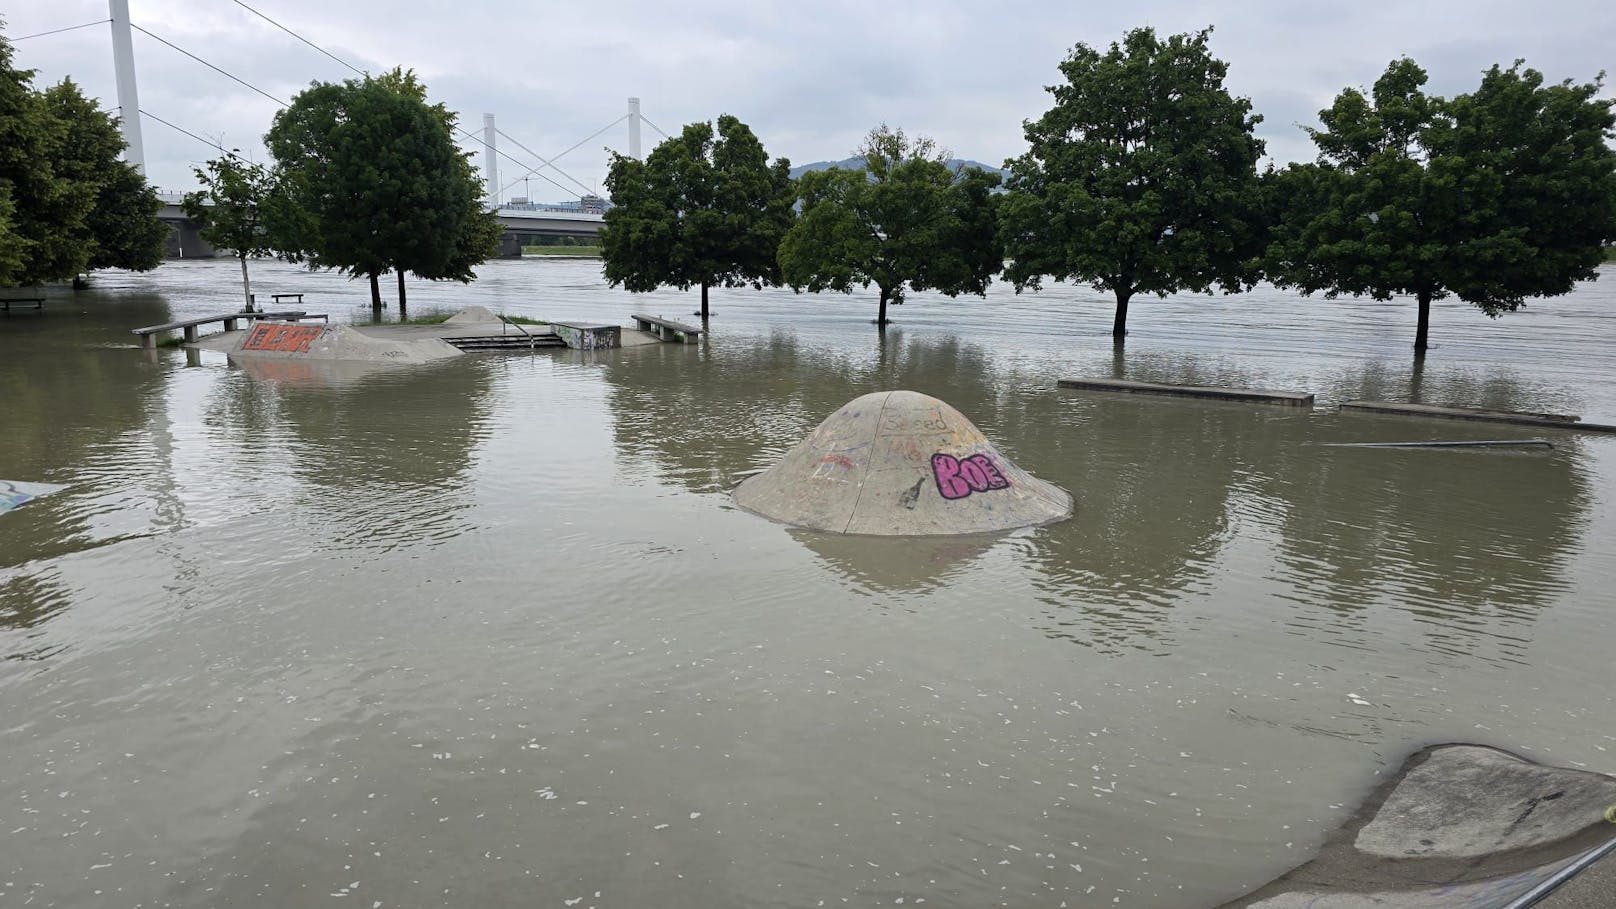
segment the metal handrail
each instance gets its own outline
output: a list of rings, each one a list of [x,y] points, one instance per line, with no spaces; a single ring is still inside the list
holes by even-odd
[[[515,328],[528,338],[530,346],[530,351],[536,350],[536,338],[533,334],[529,332],[518,323],[511,321],[503,314],[497,314],[503,325],[507,325]],[[502,327],[502,334],[506,333]]]
[[[1527,892],[1506,905],[1503,909],[1526,909],[1536,905],[1553,891],[1606,856],[1616,851],[1616,837],[1609,841],[1583,854]],[[1607,819],[1616,813],[1616,804],[1607,810]]]

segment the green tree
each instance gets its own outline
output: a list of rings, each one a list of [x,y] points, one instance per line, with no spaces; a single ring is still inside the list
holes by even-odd
[[[1544,84],[1543,76],[1518,61],[1508,69],[1492,66],[1476,91],[1448,100],[1424,94],[1427,72],[1407,58],[1393,61],[1368,94],[1348,88],[1320,115],[1322,128],[1308,130],[1319,150],[1319,161],[1274,172],[1268,179],[1274,225],[1265,265],[1274,283],[1333,298],[1343,293],[1387,300],[1399,294],[1415,296],[1419,310],[1414,348],[1418,357],[1428,349],[1430,302],[1454,295],[1494,317],[1520,308],[1528,297],[1567,294],[1577,281],[1596,278],[1606,242],[1616,238],[1616,154],[1607,143],[1616,136],[1612,101],[1598,99],[1603,76],[1589,84]]]
[[[272,256],[278,251],[272,228],[278,190],[273,173],[263,165],[246,161],[232,154],[222,157],[208,161],[205,166],[193,171],[202,189],[186,194],[182,204],[187,216],[200,226],[199,235],[217,248],[230,249],[240,262],[244,297],[244,313],[254,309],[248,265],[248,258]]]
[[[11,252],[7,257],[13,264],[0,277],[0,284],[26,286],[71,277],[81,271],[88,257],[75,238],[93,202],[93,188],[62,177],[56,167],[66,139],[66,124],[51,114],[43,95],[32,88],[33,71],[14,68],[12,46],[0,36],[0,193],[10,198],[7,231]]]
[[[902,304],[905,290],[935,290],[951,296],[966,293],[982,294],[1003,263],[997,244],[993,189],[998,185],[999,176],[974,169],[952,171],[929,138],[914,139],[884,125],[872,131],[856,153],[866,163],[863,170],[836,168],[804,174],[797,184],[803,211],[780,245],[779,259],[785,280],[798,290],[851,292],[852,288],[876,285],[880,299],[876,324],[885,329],[888,303]]]
[[[0,287],[10,286],[16,283],[16,276],[21,274],[24,264],[25,242],[22,236],[13,229],[12,224],[16,214],[15,206],[11,199],[11,189],[0,183]]]
[[[469,159],[453,142],[455,115],[441,104],[428,104],[426,89],[411,72],[395,70],[382,76],[312,85],[277,114],[266,139],[292,208],[300,214],[297,238],[282,254],[369,279],[374,313],[379,318],[382,305],[378,277],[390,270],[398,273],[401,312],[405,308],[404,272],[432,280],[472,281],[475,267],[494,251],[499,228],[496,218],[481,205],[482,186]]]
[[[644,161],[614,155],[606,184],[613,201],[600,236],[604,273],[611,285],[642,293],[664,285],[701,288],[701,319],[709,318],[709,288],[775,285],[782,283],[776,251],[794,216],[789,160],[777,157],[772,163],[749,127],[731,115],[718,117],[716,137],[712,122],[687,124],[680,136],[663,141]]]
[[[119,268],[137,271],[150,271],[163,262],[165,242],[171,229],[157,218],[163,204],[156,191],[134,167],[123,162],[119,162],[101,185],[88,220],[88,228],[94,244],[88,264],[88,269]]]
[[[1259,250],[1257,161],[1265,145],[1252,134],[1261,117],[1252,114],[1249,99],[1232,97],[1223,85],[1228,65],[1212,56],[1207,45],[1212,29],[1159,39],[1151,28],[1139,28],[1103,53],[1079,43],[1060,67],[1066,82],[1048,87],[1055,103],[1040,119],[1023,124],[1030,151],[1005,163],[1011,172],[1000,216],[1009,278],[1020,289],[1040,287],[1041,277],[1087,282],[1116,296],[1113,339],[1125,340],[1129,300],[1138,293],[1210,292],[1214,285],[1235,293],[1255,280],[1254,261]]]
[[[44,91],[43,100],[47,113],[61,125],[61,141],[53,166],[58,177],[69,181],[90,199],[82,218],[64,226],[75,251],[75,269],[63,277],[87,270],[112,267],[148,271],[162,263],[164,241],[169,229],[156,218],[162,202],[137,169],[119,159],[126,146],[115,118],[103,112],[69,79]]]
[[[32,88],[32,71],[14,68],[10,43],[0,36],[0,200],[0,284],[30,285],[69,278],[93,268],[118,267],[145,270],[160,264],[166,229],[155,217],[159,203],[154,192],[132,166],[118,159],[125,146],[114,118],[104,113],[68,79],[41,92]]]

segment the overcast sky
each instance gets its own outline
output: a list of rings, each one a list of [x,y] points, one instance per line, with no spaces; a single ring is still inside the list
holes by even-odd
[[[645,117],[665,131],[730,112],[750,124],[769,152],[799,163],[846,157],[870,128],[882,122],[933,137],[960,156],[995,164],[1024,150],[1020,124],[1046,110],[1058,63],[1076,42],[1103,47],[1134,26],[1151,25],[1163,34],[1214,26],[1213,51],[1231,64],[1228,85],[1266,117],[1258,131],[1275,161],[1312,159],[1312,146],[1300,129],[1346,85],[1369,85],[1393,57],[1410,55],[1431,73],[1430,91],[1447,95],[1473,88],[1487,66],[1522,58],[1551,78],[1586,81],[1616,62],[1616,21],[1607,2],[1589,0],[1356,2],[1147,0],[1106,4],[1068,0],[986,3],[812,0],[797,3],[627,0],[561,3],[504,0],[244,0],[260,11],[361,69],[377,72],[399,65],[417,70],[436,99],[460,113],[462,125],[480,134],[483,112],[495,113],[499,129],[541,155],[554,156],[625,114],[628,96],[640,96]],[[130,0],[132,22],[279,98],[288,99],[311,81],[347,79],[353,73],[230,0]],[[136,31],[134,46],[142,110],[262,160],[261,139],[278,105]],[[108,25],[16,41],[17,65],[38,70],[37,87],[71,77],[109,109],[116,107]],[[146,117],[143,122],[148,175],[161,188],[190,189],[192,166],[216,154],[202,143]],[[6,4],[4,32],[11,39],[108,18],[105,0],[22,0]],[[604,179],[608,148],[627,151],[627,126],[620,124],[560,159],[561,169],[591,188]],[[523,194],[522,168],[505,158],[499,164],[507,196]],[[525,186],[533,198],[563,199],[563,190],[533,176]],[[501,139],[503,151],[532,164],[531,156]],[[646,127],[645,150],[662,137]],[[577,195],[569,179],[543,171]]]

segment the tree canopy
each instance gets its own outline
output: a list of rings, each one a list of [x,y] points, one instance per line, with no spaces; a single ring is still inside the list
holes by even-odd
[[[280,245],[273,239],[272,230],[277,209],[278,188],[272,172],[263,165],[246,161],[233,154],[209,161],[194,172],[203,189],[185,195],[183,206],[187,216],[199,225],[201,238],[221,249],[230,249],[239,260],[242,273],[245,312],[254,309],[247,262],[248,258],[274,255]],[[281,205],[278,211],[285,212],[289,206]]]
[[[1597,98],[1602,83],[1545,85],[1543,75],[1522,65],[1489,68],[1476,91],[1447,100],[1424,93],[1427,73],[1406,57],[1392,62],[1368,93],[1348,88],[1320,116],[1322,128],[1308,130],[1319,150],[1318,161],[1274,172],[1268,180],[1274,222],[1266,271],[1275,283],[1332,297],[1345,293],[1387,300],[1399,294],[1415,296],[1419,308],[1414,350],[1421,356],[1428,347],[1430,303],[1452,294],[1495,317],[1520,308],[1528,297],[1567,294],[1578,280],[1592,279],[1604,257],[1603,244],[1616,237],[1616,154],[1607,143],[1616,136],[1611,101]]]
[[[426,89],[411,72],[396,70],[381,76],[312,85],[277,114],[265,141],[277,163],[278,180],[300,216],[295,242],[280,251],[287,256],[370,279],[374,311],[382,309],[378,277],[389,270],[397,272],[402,309],[405,271],[430,280],[472,281],[475,267],[492,253],[501,227],[482,203],[483,188],[468,154],[460,150],[452,137],[456,116],[441,104],[428,104]]]
[[[1115,294],[1114,338],[1124,339],[1129,300],[1139,292],[1163,296],[1180,291],[1241,290],[1254,280],[1254,258],[1259,249],[1256,163],[1265,145],[1252,134],[1262,117],[1252,114],[1249,100],[1231,96],[1224,86],[1228,65],[1212,56],[1207,45],[1212,29],[1159,39],[1150,27],[1133,30],[1103,53],[1079,43],[1060,67],[1066,82],[1048,87],[1055,103],[1040,119],[1023,124],[1030,151],[1005,163],[1011,172],[1000,216],[1009,278],[1019,289],[1039,287],[1041,277],[1087,282]]]
[[[99,110],[99,106],[68,79],[44,91],[43,99],[50,115],[63,125],[62,142],[56,162],[57,174],[92,193],[83,221],[69,232],[77,246],[89,252],[81,271],[112,267],[139,270],[153,270],[162,261],[164,242],[171,230],[156,218],[162,204],[153,188],[133,166],[119,159],[126,146],[115,119]]]
[[[614,206],[607,211],[600,238],[605,274],[610,284],[640,293],[665,285],[701,289],[701,318],[709,316],[709,287],[774,286],[782,282],[776,252],[793,219],[793,199],[789,160],[780,157],[770,162],[764,148],[747,125],[727,114],[718,117],[716,135],[711,122],[693,123],[657,146],[644,162],[614,155],[606,184]]]
[[[148,270],[160,263],[166,228],[154,218],[160,204],[153,190],[132,166],[118,159],[124,147],[114,118],[104,113],[69,79],[41,91],[33,89],[33,71],[15,68],[11,45],[0,36],[0,285],[30,285],[71,278],[92,268],[115,267]]]
[[[88,224],[93,245],[87,266],[91,271],[106,268],[120,268],[138,271],[152,270],[161,264],[171,229],[157,218],[163,204],[156,191],[136,169],[120,163],[99,186]]]
[[[803,211],[779,247],[779,260],[785,280],[798,290],[851,292],[853,287],[877,286],[879,297],[877,325],[886,326],[888,303],[902,303],[905,289],[936,290],[951,296],[966,293],[982,294],[1003,263],[997,246],[993,191],[1000,177],[974,169],[951,170],[930,139],[909,137],[884,125],[872,131],[856,154],[866,163],[864,170],[834,168],[804,174],[797,183]]]

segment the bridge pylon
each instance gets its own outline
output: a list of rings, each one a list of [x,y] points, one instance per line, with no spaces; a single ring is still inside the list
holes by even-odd
[[[132,43],[131,25],[128,0],[109,0],[109,18],[111,30],[114,69],[119,109],[120,130],[126,145],[125,160],[144,176],[144,155]]]
[[[488,206],[496,208],[502,204],[501,191],[498,175],[495,116],[491,113],[485,113],[483,117],[484,171],[487,189],[485,201]]]
[[[640,99],[636,97],[627,98],[628,106],[628,137],[629,157],[638,160],[642,160],[641,147],[641,126]]]

